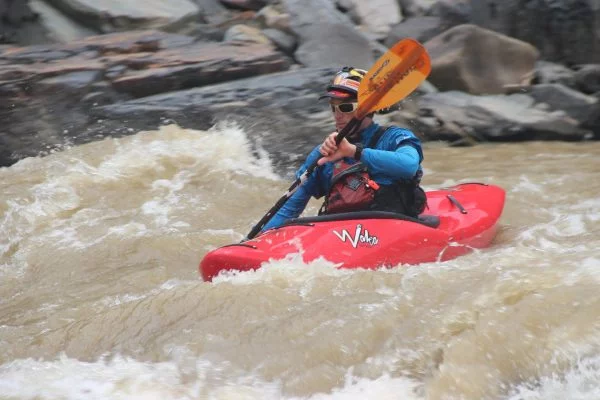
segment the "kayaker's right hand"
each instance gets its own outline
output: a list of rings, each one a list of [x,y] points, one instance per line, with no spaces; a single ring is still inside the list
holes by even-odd
[[[339,145],[340,146],[336,145],[336,138],[339,132],[334,132],[329,135],[325,139],[319,150],[323,157],[318,161],[318,165],[322,165],[327,162],[334,161],[338,160],[344,157],[352,157],[356,151],[356,147],[344,138]]]

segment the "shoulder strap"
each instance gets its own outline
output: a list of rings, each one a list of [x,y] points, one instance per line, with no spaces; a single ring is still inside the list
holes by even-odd
[[[366,147],[369,148],[373,148],[378,142],[381,137],[385,132],[388,128],[388,126],[380,126],[377,131],[373,134],[373,136],[369,142]]]

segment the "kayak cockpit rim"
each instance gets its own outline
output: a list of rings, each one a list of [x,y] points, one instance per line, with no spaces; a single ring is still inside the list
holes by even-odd
[[[439,217],[432,215],[421,215],[417,218],[410,217],[403,214],[384,211],[357,211],[353,212],[340,213],[316,216],[296,218],[287,221],[279,228],[294,225],[306,225],[323,222],[355,220],[378,219],[387,219],[402,220],[417,223],[432,228],[437,228],[440,223]]]

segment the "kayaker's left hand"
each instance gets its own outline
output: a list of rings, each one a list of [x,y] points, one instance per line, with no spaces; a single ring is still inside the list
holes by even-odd
[[[324,156],[318,161],[318,165],[322,165],[328,162],[336,161],[344,157],[353,157],[356,151],[356,146],[347,141],[345,138],[341,141],[339,145],[336,145],[336,138],[339,132],[333,132],[325,139],[323,143],[320,147],[320,153]]]

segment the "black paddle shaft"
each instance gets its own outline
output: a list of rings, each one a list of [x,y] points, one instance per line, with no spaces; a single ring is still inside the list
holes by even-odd
[[[265,215],[260,220],[252,229],[244,240],[253,239],[279,210],[294,193],[300,185],[304,183],[316,168],[318,165],[318,160],[314,161],[300,177],[295,180],[288,190]],[[355,132],[360,126],[363,120],[354,118],[338,133],[336,140],[337,145],[348,135]]]

